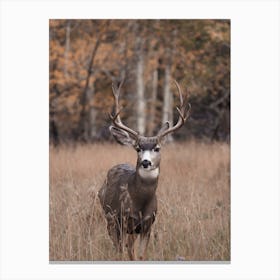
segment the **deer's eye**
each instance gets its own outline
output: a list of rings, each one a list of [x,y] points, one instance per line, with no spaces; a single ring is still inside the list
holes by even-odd
[[[137,154],[138,153],[141,151],[140,147],[136,147]]]
[[[160,150],[159,146],[158,148],[157,146],[155,149],[154,147],[154,152],[159,152]]]

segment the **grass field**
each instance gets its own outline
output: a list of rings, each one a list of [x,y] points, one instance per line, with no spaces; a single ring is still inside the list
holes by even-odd
[[[157,191],[158,203],[158,213],[154,224],[148,249],[148,261],[174,261],[179,259],[189,261],[230,261],[230,148],[228,144],[218,143],[200,143],[192,141],[182,144],[168,144],[162,149],[161,172]],[[128,255],[118,256],[107,233],[105,219],[96,194],[103,182],[107,172],[113,165],[126,162],[134,164],[136,160],[136,154],[133,149],[111,144],[94,144],[86,146],[50,148],[50,234],[49,255],[50,261],[87,261],[128,260]]]

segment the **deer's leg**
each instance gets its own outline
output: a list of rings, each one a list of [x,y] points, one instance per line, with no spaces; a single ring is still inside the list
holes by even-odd
[[[108,221],[107,225],[107,229],[110,237],[113,242],[113,243],[117,250],[120,250],[119,242],[120,243],[119,237],[119,233],[117,227],[115,223],[111,221],[110,222]]]
[[[121,253],[123,252],[122,239],[121,241],[122,235],[121,230],[121,226],[118,219],[115,215],[113,215],[110,213],[109,212],[106,216],[107,222],[107,230],[110,237],[113,242],[114,246],[120,254]]]
[[[140,236],[139,254],[139,259],[141,260],[145,260],[146,256],[147,247],[149,242],[151,230],[149,230],[149,231],[145,233],[141,233]]]
[[[130,260],[135,260],[135,254],[134,247],[134,243],[137,237],[135,234],[128,234],[127,241],[128,257],[129,255]]]
[[[118,232],[119,236],[118,237],[120,250],[118,250],[122,253],[126,244],[128,234],[127,233],[127,216],[122,214],[118,221]]]

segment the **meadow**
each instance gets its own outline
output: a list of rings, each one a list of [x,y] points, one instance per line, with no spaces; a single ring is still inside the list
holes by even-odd
[[[158,204],[158,212],[153,227],[147,255],[149,261],[174,261],[178,260],[191,261],[230,261],[230,146],[225,143],[208,143],[193,141],[183,143],[175,143],[167,144],[162,148],[161,171],[157,192]],[[121,256],[117,254],[107,233],[105,218],[97,197],[97,193],[103,182],[109,169],[116,164],[128,162],[134,165],[136,161],[136,153],[133,149],[110,143],[106,144],[93,144],[89,145],[50,147],[49,241],[49,261],[108,261],[129,260],[126,254]]]

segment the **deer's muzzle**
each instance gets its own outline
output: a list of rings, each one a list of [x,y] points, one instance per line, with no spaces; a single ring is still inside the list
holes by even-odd
[[[149,168],[147,167],[151,166],[151,161],[145,159],[145,160],[142,161],[141,164],[144,168]]]

